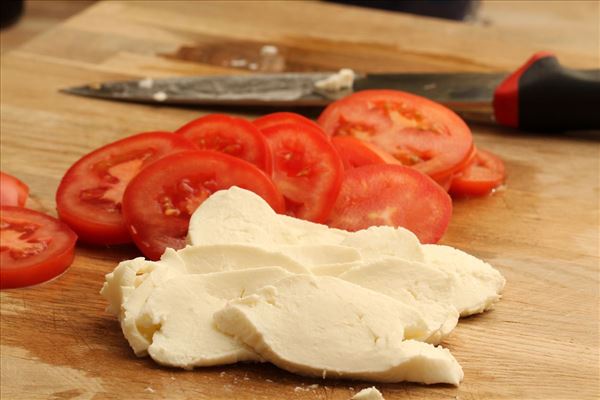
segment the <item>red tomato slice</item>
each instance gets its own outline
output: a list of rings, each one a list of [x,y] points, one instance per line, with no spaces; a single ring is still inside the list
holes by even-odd
[[[429,175],[437,181],[456,171],[461,161],[465,159],[472,147],[472,135],[470,130],[460,117],[446,107],[422,97],[403,92],[390,90],[369,90],[358,92],[329,105],[319,117],[318,122],[328,135],[351,136],[376,145],[388,152],[405,165],[411,166]]]
[[[276,212],[282,212],[284,208],[283,198],[269,177],[261,170],[252,164],[234,157],[218,152],[207,150],[197,150],[170,155],[145,168],[131,181],[125,192],[123,199],[123,215],[132,238],[138,247],[147,258],[158,259],[167,247],[179,249],[184,247],[190,216],[200,204],[214,192],[236,186],[252,191],[267,201]]]
[[[349,136],[337,136],[332,138],[332,143],[340,155],[344,163],[345,169],[349,169],[366,165],[377,164],[402,164],[391,155],[374,145]]]
[[[0,206],[18,206],[22,207],[25,205],[29,192],[29,187],[24,183],[18,179],[10,175],[0,172]]]
[[[272,170],[272,164],[271,155],[266,140],[257,127],[245,119],[219,114],[212,114],[194,120],[179,128],[176,132],[182,135],[202,149],[219,151],[232,156],[240,158],[253,164],[269,174]]]
[[[288,112],[279,112],[273,113],[255,119],[252,123],[261,130],[277,125],[284,124],[294,123],[298,123],[310,126],[321,131],[322,131],[321,127],[313,121],[299,114]]]
[[[378,225],[401,226],[414,232],[422,243],[436,243],[443,235],[450,221],[452,210],[452,202],[447,193],[429,177],[414,169],[399,165],[369,165],[352,169],[346,171],[341,190],[327,224],[332,227],[355,231]]]
[[[475,157],[477,151],[474,145],[471,151],[465,160],[462,161],[457,167],[457,171],[436,181],[444,190],[448,192],[453,181],[457,175],[461,173],[464,169],[472,163]]]
[[[285,198],[286,204],[286,212],[295,217],[315,222],[324,222],[330,213],[340,188],[343,175],[343,162],[334,147],[320,131],[304,124],[291,123],[274,125],[263,130],[272,151],[274,164],[273,181]]]
[[[115,244],[132,242],[121,214],[121,203],[123,194],[128,183],[145,166],[171,153],[194,149],[194,145],[182,136],[164,132],[151,132],[136,135],[111,143],[92,152],[81,158],[67,171],[58,188],[56,197],[58,214],[79,236],[82,241],[94,244]]]
[[[471,164],[467,166],[465,170],[457,175],[451,183],[450,192],[453,196],[482,196],[489,193],[504,182],[505,176],[505,167],[503,161],[498,157],[490,152],[478,148],[476,154]]]
[[[66,224],[54,218],[39,212],[19,207],[1,206],[0,211],[0,286],[1,289],[22,287],[44,282],[57,276],[67,269],[73,261],[74,255],[74,248],[77,236]]]

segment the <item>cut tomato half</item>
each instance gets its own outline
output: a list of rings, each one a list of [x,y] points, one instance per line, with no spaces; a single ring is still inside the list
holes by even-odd
[[[332,138],[332,143],[340,155],[344,163],[346,169],[354,168],[366,165],[379,164],[395,164],[397,165],[402,164],[390,154],[384,151],[373,144],[367,143],[353,137],[347,136],[337,136]]]
[[[332,208],[340,188],[343,175],[343,163],[337,151],[322,133],[309,125],[293,123],[274,125],[263,130],[273,154],[273,181],[285,198],[287,214],[299,218],[315,222],[325,222]]]
[[[258,128],[250,122],[242,118],[233,117],[221,114],[212,114],[194,120],[179,128],[176,133],[181,134],[201,149],[218,151],[250,162],[269,174],[272,169],[271,154],[265,139]]]
[[[20,207],[2,206],[0,212],[0,285],[2,289],[23,287],[32,285],[46,281],[57,276],[66,270],[72,262],[74,257],[74,247],[78,236],[64,223],[54,218],[39,212]]]
[[[354,231],[382,225],[406,228],[414,233],[422,243],[435,243],[442,237],[448,226],[452,212],[452,203],[450,197],[442,188],[426,175],[414,169],[400,165],[381,164],[364,166],[352,169],[346,171],[342,187],[328,222],[331,227]]]
[[[183,136],[165,132],[151,132],[136,135],[111,143],[86,155],[76,162],[66,173],[60,183],[56,194],[57,208],[60,219],[67,223],[79,236],[82,241],[94,244],[115,244],[132,242],[121,215],[122,196],[130,180],[147,165],[169,154],[197,148]]]
[[[480,149],[478,149],[472,162],[460,173],[453,178],[450,188],[450,193],[454,196],[482,196],[488,194],[503,183],[505,179],[505,167],[503,161],[497,156],[490,152]]]
[[[351,136],[376,145],[393,156],[403,164],[413,167],[439,181],[455,172],[460,166],[461,161],[465,160],[471,150],[473,141],[471,131],[461,118],[444,106],[422,97],[399,91],[387,90],[367,90],[356,93],[330,104],[318,118],[318,122],[326,133],[331,136]]]
[[[281,194],[267,175],[254,165],[240,159],[219,152],[208,150],[198,150],[178,153],[166,157],[145,168],[128,185],[123,198],[123,215],[132,239],[145,256],[151,259],[158,259],[167,247],[179,249],[184,247],[190,218],[192,214],[200,204],[214,192],[236,186],[252,191],[267,201],[276,212],[284,212],[284,202]]]
[[[313,128],[318,129],[321,133],[322,131],[321,127],[318,124],[311,120],[299,114],[288,112],[279,112],[273,113],[255,119],[252,123],[261,130],[277,125],[293,123],[297,123],[307,125]]]
[[[29,194],[29,187],[24,183],[18,179],[6,173],[0,172],[0,206],[18,206],[23,207],[25,204]]]

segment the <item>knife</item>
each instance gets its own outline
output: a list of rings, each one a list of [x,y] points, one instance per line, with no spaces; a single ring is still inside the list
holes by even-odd
[[[481,122],[492,122],[511,127],[534,131],[594,130],[600,128],[600,70],[574,70],[563,67],[552,53],[540,52],[533,55],[529,60],[513,73],[392,73],[356,74],[352,86],[339,90],[322,89],[319,83],[331,77],[334,72],[289,73],[182,77],[109,82],[62,89],[65,93],[128,102],[174,105],[269,106],[278,107],[323,106],[357,91],[372,89],[389,89],[402,90],[426,97],[448,106],[466,119]]]

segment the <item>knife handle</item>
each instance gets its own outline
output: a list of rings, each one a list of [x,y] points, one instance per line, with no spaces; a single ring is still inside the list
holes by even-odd
[[[545,52],[540,52],[535,54],[522,66],[503,81],[495,90],[493,104],[496,121],[502,125],[534,131],[546,131],[587,130],[600,129],[600,70],[584,71],[578,71],[562,67],[553,53]]]

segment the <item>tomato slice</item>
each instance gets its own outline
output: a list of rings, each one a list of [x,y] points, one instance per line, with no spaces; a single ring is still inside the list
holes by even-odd
[[[0,289],[23,287],[43,282],[57,276],[67,269],[73,261],[74,255],[74,247],[78,236],[64,223],[54,218],[39,212],[20,207],[2,206],[0,212]]]
[[[349,136],[337,136],[332,138],[332,143],[340,155],[344,163],[345,170],[366,165],[377,164],[402,164],[390,154],[386,152],[374,145]]]
[[[352,169],[346,171],[341,190],[327,224],[332,227],[355,231],[378,225],[386,225],[406,228],[414,232],[422,243],[436,243],[443,235],[449,223],[452,212],[452,203],[450,197],[442,188],[426,175],[414,169],[400,165],[380,164],[382,165],[369,165]]]
[[[288,112],[275,112],[255,119],[252,123],[261,130],[268,128],[272,126],[283,124],[296,123],[307,125],[313,128],[318,129],[321,133],[322,131],[321,127],[313,121],[299,114]]]
[[[387,90],[366,90],[351,95],[329,105],[319,117],[318,122],[328,135],[351,136],[376,145],[388,152],[405,165],[411,166],[438,180],[450,175],[458,169],[460,162],[466,158],[472,147],[472,133],[463,120],[446,107],[422,97],[399,91]]]
[[[18,179],[6,173],[0,172],[0,206],[18,206],[22,207],[25,205],[29,192],[29,187],[24,183]]]
[[[194,120],[179,128],[176,132],[182,135],[202,149],[219,151],[232,156],[240,158],[253,164],[269,174],[272,170],[272,163],[270,151],[267,142],[257,127],[245,119],[219,114],[212,114]]]
[[[466,167],[470,165],[473,161],[477,152],[477,151],[474,145],[466,159],[461,162],[457,167],[456,172],[444,177],[440,178],[436,181],[444,190],[448,192],[452,183],[456,176],[466,169]]]
[[[287,214],[299,218],[315,222],[324,222],[330,213],[340,188],[343,175],[343,164],[339,155],[331,143],[320,131],[305,124],[290,123],[274,125],[263,130],[272,151],[274,164],[273,181],[285,198]]]
[[[183,136],[165,132],[150,132],[135,135],[109,144],[86,155],[76,162],[65,174],[58,188],[56,196],[57,208],[60,219],[67,223],[79,236],[82,241],[94,244],[115,244],[132,242],[121,214],[122,196],[129,181],[145,166],[169,154],[197,148]]]
[[[464,171],[455,176],[450,187],[450,193],[454,196],[482,196],[487,194],[502,184],[505,178],[505,167],[503,161],[497,156],[490,152],[478,148],[475,156],[470,165],[468,165]]]
[[[284,202],[281,194],[267,175],[254,165],[242,160],[219,152],[208,150],[198,150],[174,154],[160,160],[145,168],[131,181],[124,194],[123,201],[123,215],[132,238],[144,255],[151,259],[158,259],[167,247],[179,249],[184,247],[190,217],[197,207],[214,192],[236,186],[252,191],[267,201],[276,212],[283,212]]]

